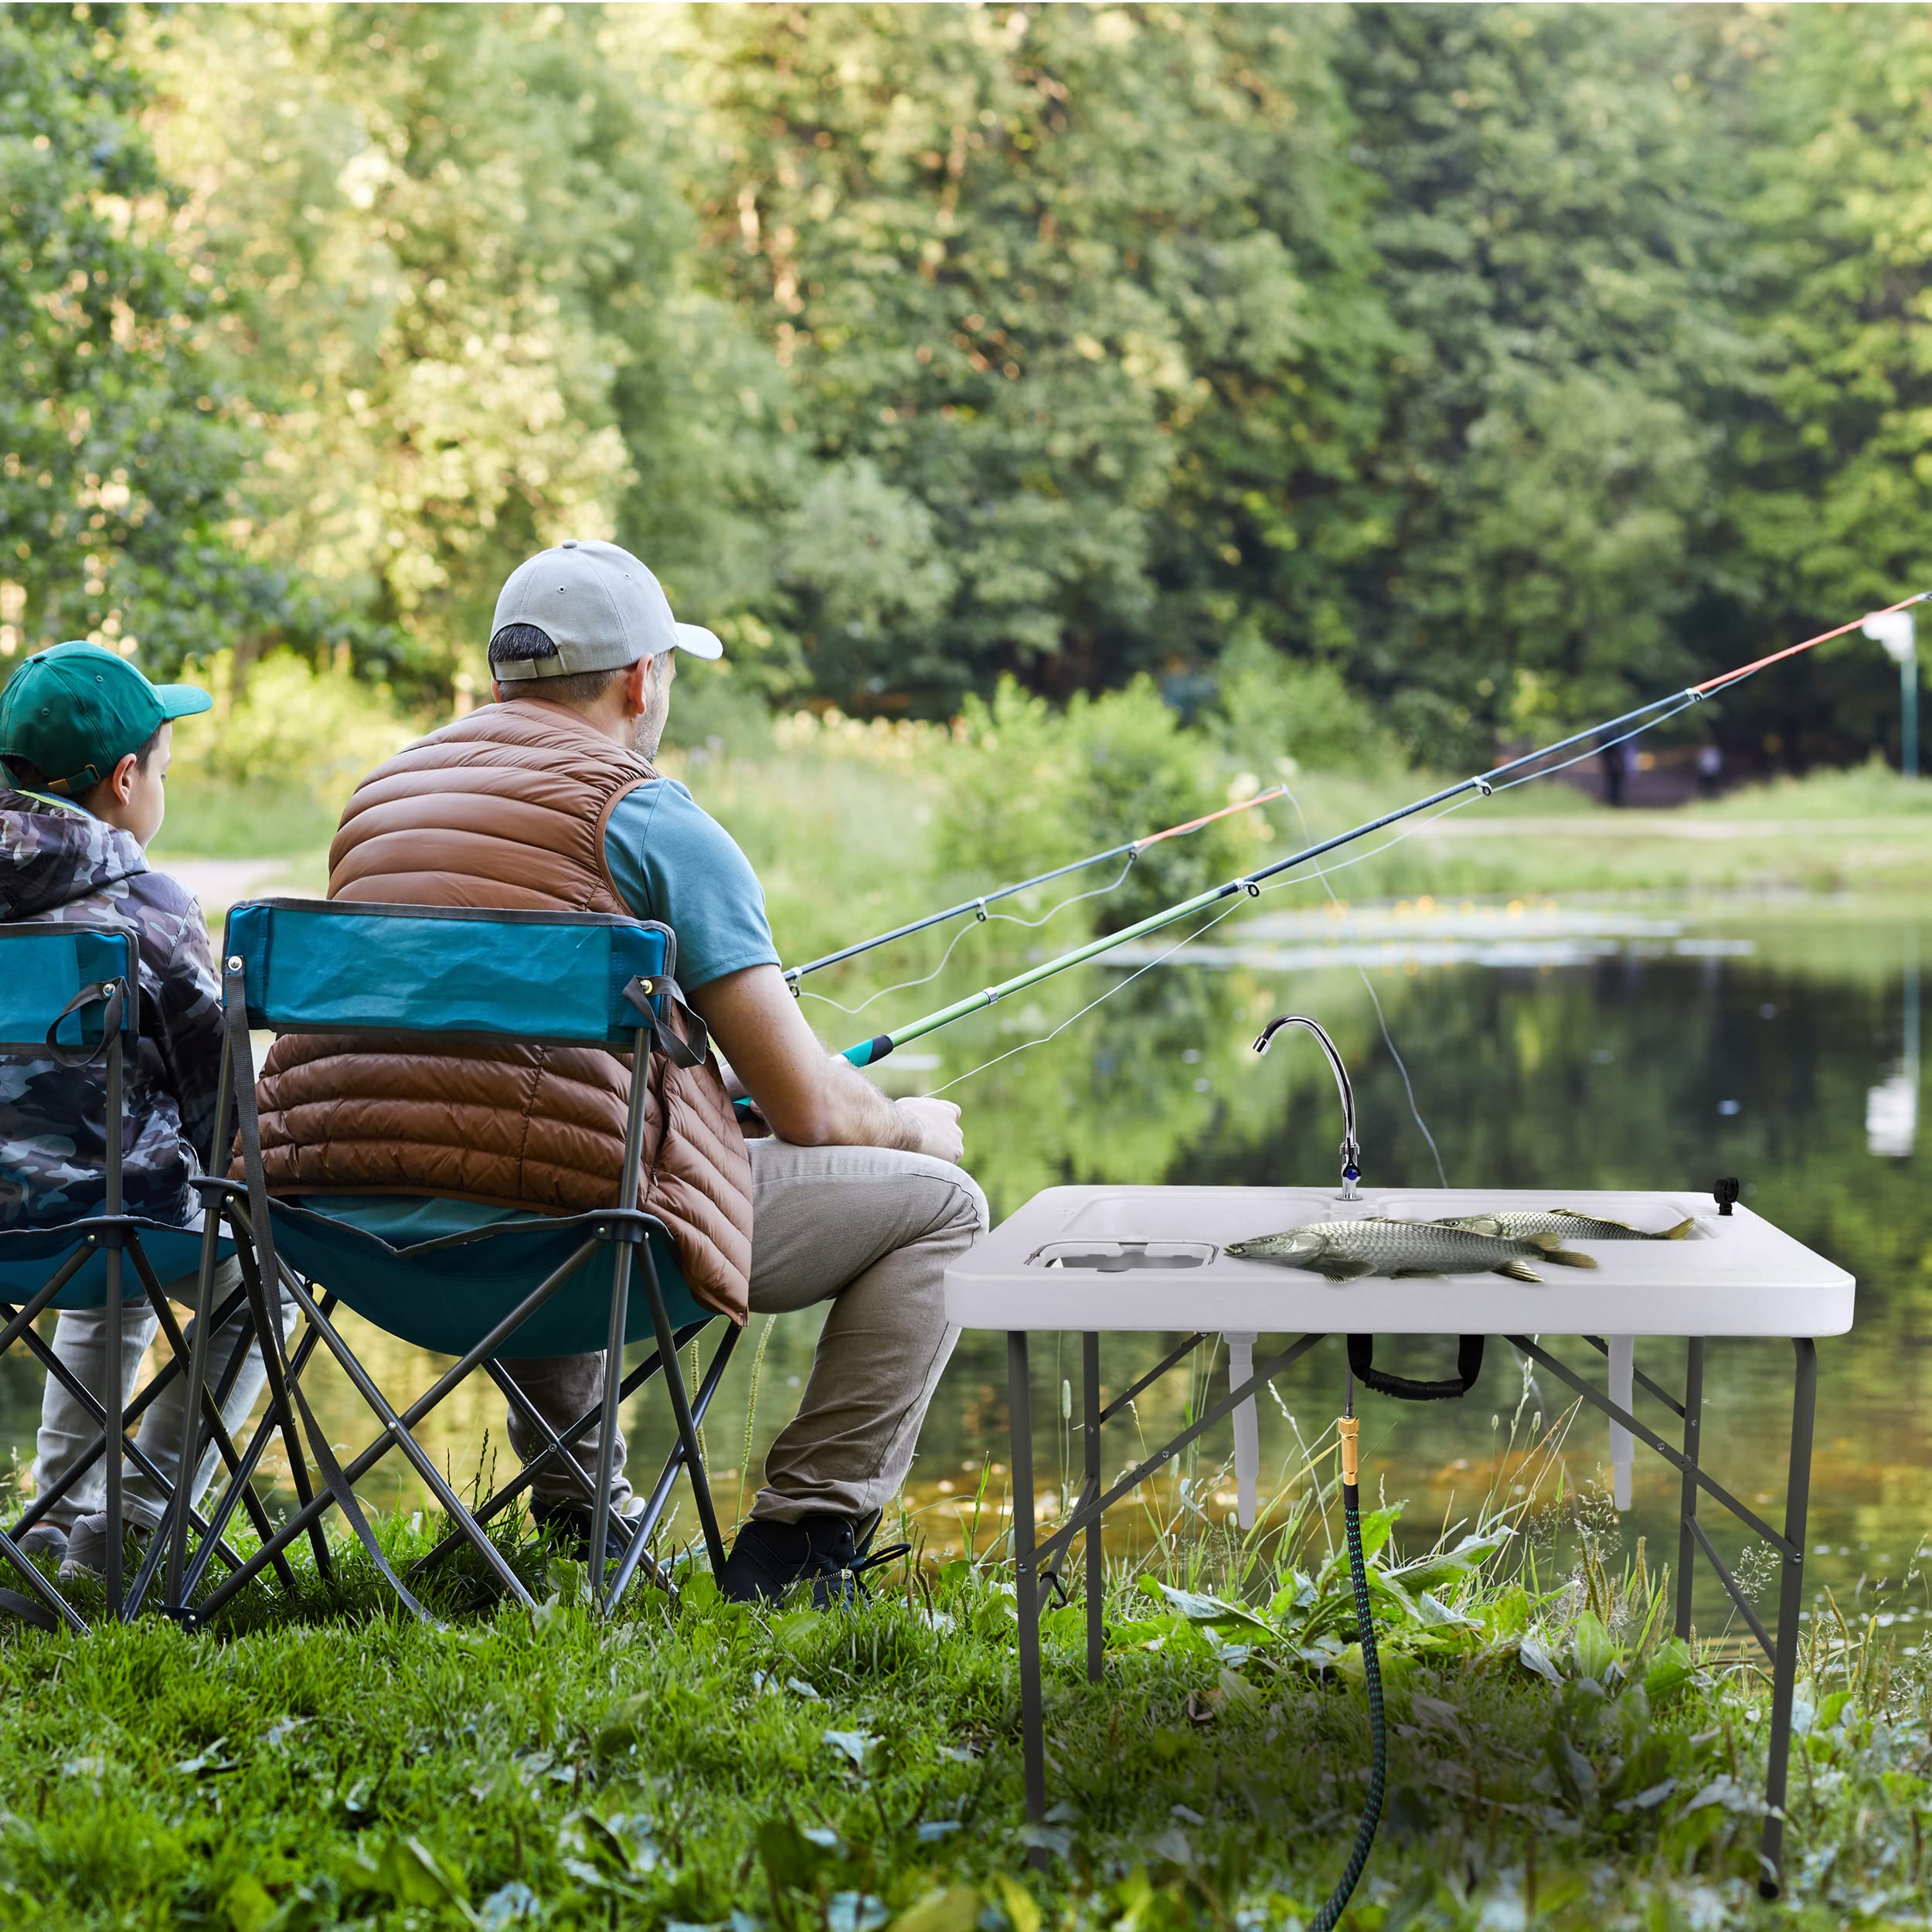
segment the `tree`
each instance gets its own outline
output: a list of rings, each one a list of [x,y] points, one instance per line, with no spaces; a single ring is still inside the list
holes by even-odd
[[[1209,658],[1250,608],[1265,607],[1284,640],[1334,630],[1337,560],[1359,547],[1357,470],[1379,325],[1357,229],[1361,185],[1346,162],[1325,60],[1333,22],[1274,9],[1005,7],[953,10],[838,6],[696,10],[682,19],[678,45],[708,134],[692,181],[716,268],[790,372],[799,431],[821,469],[780,557],[774,625],[794,628],[815,679],[867,706],[945,710],[1006,668],[1056,693],[1121,680],[1134,668]],[[852,600],[875,530],[906,557],[902,596]]]
[[[6,348],[0,394],[0,666],[31,647],[77,635],[121,648],[164,675],[188,651],[240,634],[311,634],[323,614],[286,567],[251,564],[234,538],[247,514],[247,468],[252,444],[242,403],[207,363],[204,337],[227,298],[208,260],[179,240],[182,198],[162,174],[140,124],[146,92],[128,53],[119,11],[87,5],[0,7],[0,198],[8,231],[0,252],[0,338]]]
[[[458,675],[476,688],[497,590],[524,556],[570,533],[614,536],[662,563],[675,601],[725,629],[765,570],[756,510],[776,485],[757,424],[770,375],[725,311],[693,291],[685,270],[691,222],[663,165],[666,116],[608,56],[600,9],[349,5],[323,10],[226,9],[217,26],[192,16],[158,16],[151,53],[168,91],[164,147],[193,190],[209,243],[242,294],[222,318],[228,366],[256,397],[270,449],[268,549],[305,559],[334,592],[407,634],[420,669],[444,689]]]
[[[1385,191],[1370,229],[1404,349],[1393,365],[1373,464],[1391,502],[1386,540],[1353,577],[1359,641],[1350,665],[1416,745],[1479,757],[1497,736],[1614,709],[1686,672],[1685,616],[1710,581],[1704,558],[1715,532],[1712,461],[1719,430],[1704,413],[1706,398],[1736,379],[1749,355],[1725,303],[1736,225],[1718,201],[1725,178],[1703,107],[1705,50],[1685,17],[1667,9],[1366,7],[1352,10],[1343,70],[1364,155]]]

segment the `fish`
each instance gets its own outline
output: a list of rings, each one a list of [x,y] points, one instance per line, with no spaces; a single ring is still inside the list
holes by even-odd
[[[1532,1260],[1584,1269],[1599,1265],[1593,1257],[1564,1250],[1558,1233],[1544,1233],[1516,1238],[1437,1223],[1372,1216],[1355,1219],[1315,1223],[1226,1245],[1223,1251],[1230,1256],[1318,1273],[1338,1284],[1375,1274],[1398,1278],[1495,1272],[1518,1281],[1539,1282],[1543,1279],[1528,1265]]]
[[[1543,1210],[1514,1210],[1443,1217],[1436,1224],[1508,1238],[1525,1239],[1543,1233],[1598,1240],[1680,1240],[1687,1237],[1694,1222],[1688,1216],[1669,1229],[1654,1232],[1639,1229],[1628,1224],[1560,1207]]]

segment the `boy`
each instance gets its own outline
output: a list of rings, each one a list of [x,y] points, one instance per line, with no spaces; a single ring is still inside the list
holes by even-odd
[[[162,824],[173,720],[209,709],[209,694],[186,685],[156,686],[117,654],[83,642],[66,642],[30,656],[0,696],[0,920],[130,924],[138,934],[141,1036],[124,1066],[124,1205],[128,1214],[179,1226],[198,1225],[201,1202],[192,1186],[213,1134],[221,1043],[221,998],[200,906],[178,880],[148,869],[144,852]],[[105,1076],[100,1066],[64,1068],[48,1060],[0,1055],[0,1230],[58,1226],[105,1211]],[[106,1402],[107,1357],[114,1352],[124,1396],[151,1339],[157,1320],[131,1276],[118,1345],[107,1335],[105,1310],[60,1312],[53,1348],[77,1379]],[[60,1557],[63,1577],[105,1568],[104,1474],[99,1458],[23,1541],[30,1553]],[[50,1376],[38,1437],[37,1481],[43,1494],[74,1468],[99,1432],[83,1405]],[[138,1439],[142,1451],[172,1482],[180,1454],[185,1377],[179,1377],[146,1413]],[[126,1522],[137,1534],[151,1534],[165,1507],[162,1492],[131,1462],[122,1488]],[[249,1345],[225,1409],[231,1430],[246,1417],[264,1378],[258,1353]],[[209,1382],[216,1388],[245,1338],[240,1312],[210,1338]],[[217,1271],[216,1301],[230,1294],[240,1277],[232,1258]],[[192,1301],[198,1285],[193,1274],[165,1285],[171,1298]],[[196,1477],[197,1496],[214,1473],[212,1450]]]

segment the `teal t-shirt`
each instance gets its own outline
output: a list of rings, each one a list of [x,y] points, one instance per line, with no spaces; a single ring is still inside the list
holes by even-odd
[[[622,900],[634,914],[669,925],[676,937],[675,978],[687,994],[733,972],[780,962],[770,932],[762,887],[746,857],[729,833],[698,805],[685,785],[661,777],[645,784],[619,801],[607,821],[604,853],[607,869]]]
[[[638,916],[670,926],[677,940],[674,976],[687,993],[730,974],[756,966],[780,964],[770,932],[762,887],[747,858],[730,834],[697,804],[686,787],[675,781],[658,777],[621,799],[606,822],[606,866],[624,904]],[[399,1248],[520,1216],[526,1213],[430,1196],[317,1197],[309,1204],[348,1220]]]

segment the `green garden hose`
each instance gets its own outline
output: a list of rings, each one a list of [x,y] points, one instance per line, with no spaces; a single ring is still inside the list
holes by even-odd
[[[1350,1413],[1339,1421],[1342,1470],[1342,1493],[1347,1546],[1356,1609],[1372,1736],[1372,1760],[1369,1791],[1349,1859],[1338,1883],[1311,1922],[1311,1932],[1333,1932],[1366,1867],[1380,1818],[1386,1790],[1387,1747],[1383,1689],[1359,1524],[1359,1420]]]

